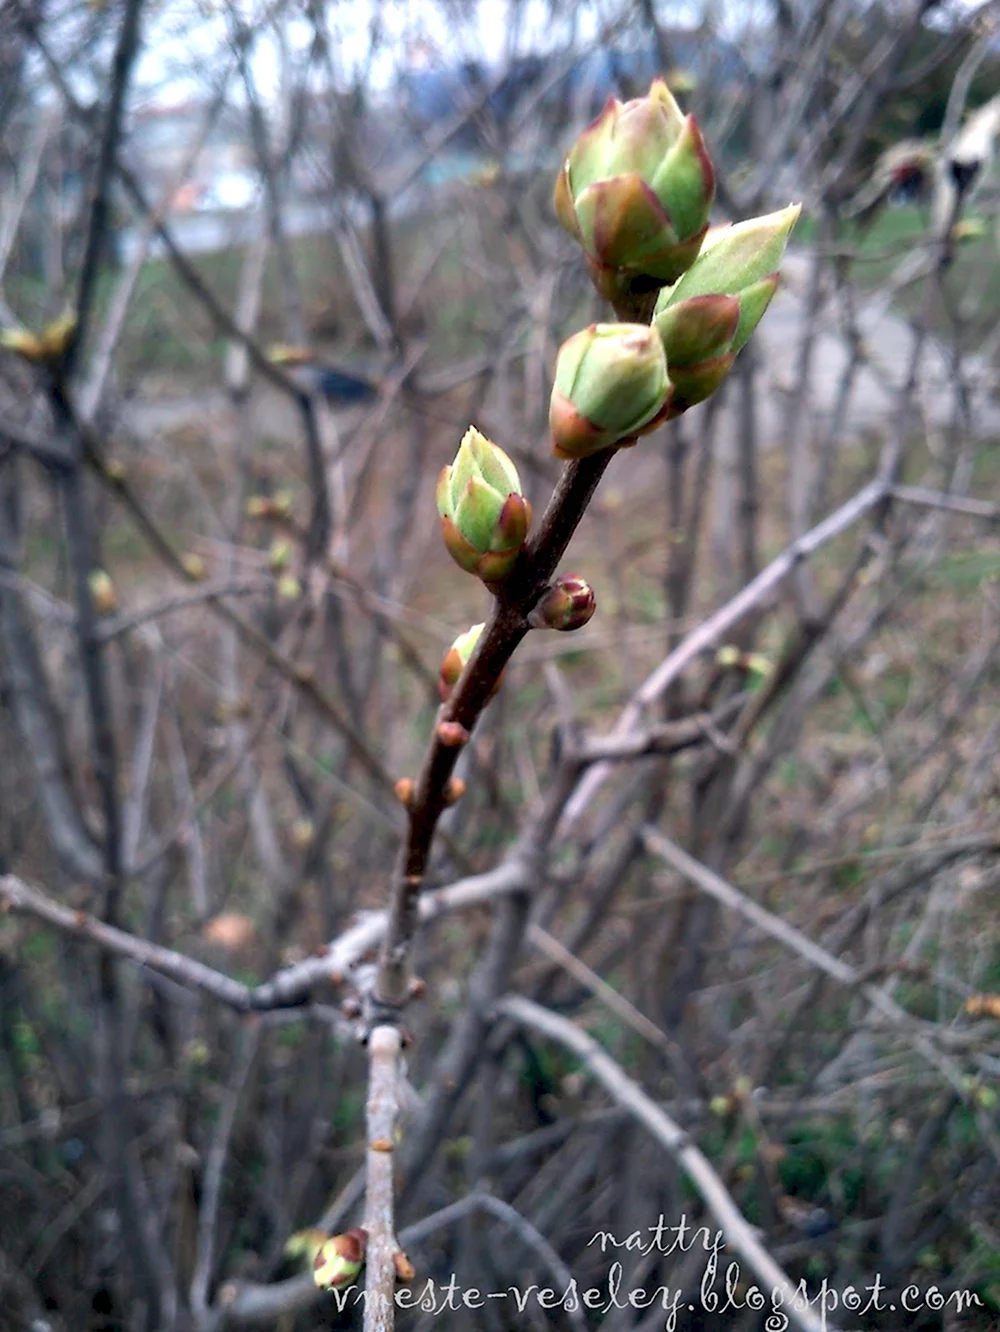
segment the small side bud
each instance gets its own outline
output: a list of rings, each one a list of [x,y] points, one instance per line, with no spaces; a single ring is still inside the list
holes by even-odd
[[[75,315],[67,313],[46,326],[39,336],[23,328],[0,330],[0,346],[14,352],[30,363],[39,364],[56,362],[64,356],[76,332],[77,320]]]
[[[394,792],[397,798],[404,807],[410,808],[413,802],[416,787],[412,778],[405,777],[398,780],[394,785]]]
[[[596,599],[590,584],[576,574],[564,574],[558,576],[529,614],[528,619],[534,628],[547,628],[566,632],[581,628],[591,619],[596,610]]]
[[[302,586],[299,579],[294,575],[286,573],[277,582],[276,589],[279,599],[289,601],[297,600],[302,594]]]
[[[94,569],[88,576],[89,587],[95,610],[99,616],[106,616],[114,613],[118,608],[117,594],[112,579],[104,569]]]
[[[669,388],[667,360],[658,331],[644,324],[593,324],[567,339],[558,352],[550,404],[549,422],[556,455],[565,459],[581,458],[614,446],[652,427],[664,405]]]
[[[439,675],[439,691],[444,702],[448,700],[476,646],[484,628],[485,623],[478,623],[456,638],[442,660]]]
[[[41,339],[35,334],[24,328],[10,328],[0,330],[0,346],[15,353],[30,363],[39,363],[45,358]]]
[[[308,818],[299,818],[292,823],[291,834],[293,843],[297,848],[305,850],[312,844],[315,833],[313,821]]]
[[[268,568],[276,572],[287,567],[291,557],[291,547],[288,541],[279,538],[272,542],[268,552]]]
[[[126,467],[120,460],[112,459],[105,464],[105,476],[118,486],[126,479]]]
[[[269,516],[272,504],[272,500],[266,496],[256,495],[251,497],[246,501],[245,510],[247,518],[259,519]]]
[[[444,802],[446,806],[451,806],[455,804],[464,796],[466,789],[466,783],[462,780],[452,776],[448,781],[443,794],[444,798]]]
[[[355,1282],[363,1264],[367,1243],[367,1232],[359,1227],[327,1239],[319,1248],[313,1260],[313,1279],[320,1288],[331,1290],[351,1285]]]
[[[459,723],[451,721],[441,721],[437,727],[437,735],[441,744],[448,748],[459,748],[467,744],[470,738],[470,732]]]
[[[749,674],[765,677],[771,674],[773,670],[772,663],[763,654],[742,651],[734,645],[726,645],[718,650],[716,654],[716,664],[724,669],[738,669]]]
[[[410,1282],[415,1278],[416,1269],[405,1253],[401,1250],[396,1250],[393,1256],[393,1261],[396,1278],[401,1282],[406,1283]]]
[[[207,572],[205,562],[199,555],[187,551],[179,557],[181,565],[185,574],[190,580],[199,582],[204,580]]]

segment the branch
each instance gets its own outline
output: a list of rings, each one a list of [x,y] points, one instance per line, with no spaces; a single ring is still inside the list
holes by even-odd
[[[965,1101],[969,1100],[970,1092],[960,1069],[936,1048],[926,1034],[926,1024],[919,1023],[879,987],[868,982],[858,970],[829,953],[792,926],[759,906],[709,868],[693,858],[655,829],[646,827],[642,835],[647,849],[658,856],[698,888],[728,908],[737,912],[841,985],[856,989],[879,1014],[904,1033],[917,1052],[931,1064]],[[994,846],[1000,848],[1000,838]]]
[[[110,220],[110,199],[111,183],[118,164],[118,149],[121,137],[130,76],[140,44],[139,20],[144,0],[127,0],[114,56],[111,89],[107,116],[93,188],[88,234],[78,284],[75,310],[76,326],[59,369],[60,382],[67,377],[85,336]]]
[[[509,1204],[489,1193],[474,1192],[430,1215],[401,1232],[400,1238],[408,1247],[419,1243],[428,1236],[477,1212],[485,1212],[517,1235],[531,1255],[546,1264],[557,1286],[564,1290],[572,1289],[575,1280],[570,1270],[547,1240],[528,1219]],[[577,1332],[587,1332],[587,1323],[580,1307],[569,1304],[563,1306],[568,1319]]]
[[[803,1307],[793,1282],[768,1253],[706,1157],[681,1128],[613,1061],[596,1041],[574,1023],[520,996],[507,996],[496,1006],[499,1014],[549,1037],[578,1055],[616,1101],[623,1105],[677,1161],[720,1225],[726,1241],[746,1261],[765,1289],[781,1292],[788,1315],[805,1332],[837,1332],[824,1316],[821,1320]]]
[[[885,500],[890,488],[884,479],[876,478],[814,528],[792,543],[754,579],[717,611],[706,619],[681,642],[648,677],[624,709],[609,738],[620,739],[630,735],[640,724],[645,709],[653,705],[701,654],[717,646],[725,635],[785,581],[798,566],[826,544],[846,531]],[[580,817],[610,773],[610,764],[601,762],[586,773],[566,808],[559,835],[564,836]]]
[[[340,984],[363,956],[378,946],[385,933],[388,915],[387,911],[368,912],[357,924],[336,939],[322,953],[277,973],[272,979],[256,987],[247,986],[185,954],[145,940],[107,924],[88,913],[63,906],[15,876],[0,876],[0,908],[35,917],[69,936],[93,943],[97,947],[161,974],[192,990],[200,991],[240,1013],[269,1011],[304,1004],[317,984]],[[514,857],[492,870],[423,895],[417,913],[422,924],[453,912],[482,905],[522,890],[527,880],[525,865]]]
[[[364,1324],[364,1332],[391,1332],[394,1324],[394,1303],[396,1272],[396,1255],[401,1251],[395,1235],[393,1174],[396,1124],[399,1110],[397,1091],[401,1037],[399,1028],[393,1024],[376,1027],[369,1037],[369,1085],[367,1105],[366,1203],[364,1227],[368,1234]]]
[[[397,860],[392,889],[389,926],[382,947],[374,996],[377,1011],[386,1015],[403,1007],[408,994],[408,956],[417,920],[417,907],[436,826],[446,804],[446,789],[462,746],[442,740],[441,723],[451,723],[470,735],[495,689],[505,666],[529,629],[528,614],[552,576],[614,452],[610,450],[567,464],[540,522],[539,529],[506,582],[492,586],[496,598],[493,613],[464,672],[449,701],[443,706],[410,803],[407,835]]]

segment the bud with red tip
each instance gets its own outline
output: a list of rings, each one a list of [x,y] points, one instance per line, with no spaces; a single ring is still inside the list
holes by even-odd
[[[591,619],[596,610],[596,598],[590,585],[582,578],[574,574],[562,574],[555,579],[527,617],[534,628],[548,628],[566,632],[581,628]]]
[[[452,556],[461,567],[488,582],[500,581],[509,574],[525,541],[531,516],[530,505],[521,492],[521,485],[515,465],[503,451],[471,426],[464,436],[454,463],[443,469],[437,486],[436,499],[446,546]]]
[[[549,422],[556,454],[564,458],[580,458],[613,446],[651,426],[664,405],[669,387],[667,363],[662,342],[656,330],[643,324],[594,324],[572,336],[559,349],[550,404]]]
[[[324,1289],[331,1290],[351,1285],[355,1282],[363,1264],[367,1245],[367,1231],[358,1227],[328,1239],[320,1246],[313,1260],[313,1277],[316,1285]]]
[[[553,201],[560,221],[585,249],[595,286],[613,302],[637,280],[649,290],[678,279],[694,261],[706,230],[715,191],[715,173],[694,117],[684,116],[663,80],[656,79],[647,96],[622,103],[612,97],[598,117],[578,138],[560,172]]]
[[[670,370],[671,390],[667,400],[666,416],[675,416],[711,395],[727,375],[739,350],[745,345],[764,313],[779,283],[778,271],[788,238],[801,209],[799,205],[731,226],[714,227],[708,232],[697,260],[673,286],[661,292],[653,319],[664,346]]]

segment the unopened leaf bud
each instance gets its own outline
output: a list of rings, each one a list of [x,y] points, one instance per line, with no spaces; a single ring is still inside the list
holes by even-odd
[[[438,482],[436,497],[446,547],[459,566],[488,582],[500,581],[509,574],[525,541],[531,516],[530,505],[521,492],[521,485],[515,465],[503,451],[471,426],[463,438],[454,462],[443,469]]]
[[[312,844],[315,833],[313,821],[308,818],[299,818],[292,823],[291,831],[292,839],[295,846],[304,850]]]
[[[42,341],[38,336],[24,328],[9,328],[0,330],[0,345],[6,349],[14,352],[31,363],[41,362],[44,358],[44,353]]]
[[[104,569],[94,569],[87,577],[95,611],[101,616],[106,616],[114,613],[118,606],[117,595],[112,579]]]
[[[367,1243],[367,1232],[359,1227],[327,1239],[319,1248],[313,1260],[313,1277],[317,1286],[327,1290],[339,1289],[354,1283],[363,1265]]]
[[[534,628],[547,628],[563,631],[572,631],[583,627],[592,617],[596,610],[596,599],[590,584],[576,574],[562,574],[555,579],[527,617]]]
[[[602,294],[614,302],[626,286],[639,280],[648,290],[676,280],[696,258],[707,226],[715,191],[715,173],[694,117],[683,115],[663,79],[656,79],[647,96],[622,103],[612,97],[596,120],[577,138],[558,177],[553,203],[562,225],[579,241],[587,256],[593,280]]]
[[[416,1274],[416,1269],[405,1253],[401,1250],[396,1250],[393,1256],[393,1261],[396,1278],[403,1283],[407,1283],[413,1280]]]
[[[204,581],[207,572],[205,562],[199,555],[190,552],[186,552],[180,556],[180,562],[184,572],[191,581]]]
[[[671,390],[667,402],[666,415],[675,416],[711,395],[724,380],[736,356],[756,328],[779,285],[778,269],[791,231],[800,213],[799,204],[740,224],[713,227],[706,236],[697,260],[673,286],[662,291],[656,305],[654,323],[662,339],[670,371]]]
[[[478,623],[456,638],[442,660],[439,676],[439,691],[444,702],[449,698],[476,646],[484,628],[485,623]]]
[[[276,589],[278,597],[282,600],[292,601],[298,599],[302,594],[302,586],[299,579],[294,575],[285,573],[277,582]]]
[[[667,359],[657,330],[645,325],[621,323],[617,324],[593,324],[570,337],[558,352],[550,404],[549,422],[556,454],[564,459],[581,458],[616,445],[652,427],[666,400],[669,388]]]
[[[716,662],[722,669],[738,669],[748,673],[764,677],[772,673],[773,667],[768,658],[759,653],[745,652],[734,645],[726,645],[718,650],[716,654]]]
[[[467,729],[458,722],[450,721],[441,721],[437,727],[437,736],[442,745],[448,748],[460,748],[469,742],[470,735]]]
[[[398,780],[394,785],[394,793],[401,804],[408,808],[412,805],[416,787],[412,778],[405,777]]]
[[[444,802],[446,806],[451,806],[457,803],[464,796],[466,789],[466,784],[462,779],[455,777],[451,777],[448,781],[444,790]]]
[[[291,547],[288,541],[279,538],[272,542],[268,552],[268,567],[273,571],[279,571],[287,566],[291,557]]]

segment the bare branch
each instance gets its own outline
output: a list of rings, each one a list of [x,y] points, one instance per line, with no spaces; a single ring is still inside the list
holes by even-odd
[[[656,1105],[604,1050],[576,1024],[520,996],[506,996],[497,1006],[498,1013],[553,1039],[580,1057],[613,1098],[625,1107],[678,1162],[718,1222],[725,1239],[746,1262],[766,1288],[781,1292],[789,1315],[804,1332],[836,1332],[828,1321],[818,1319],[795,1298],[796,1286],[763,1247],[709,1161],[681,1127]]]

